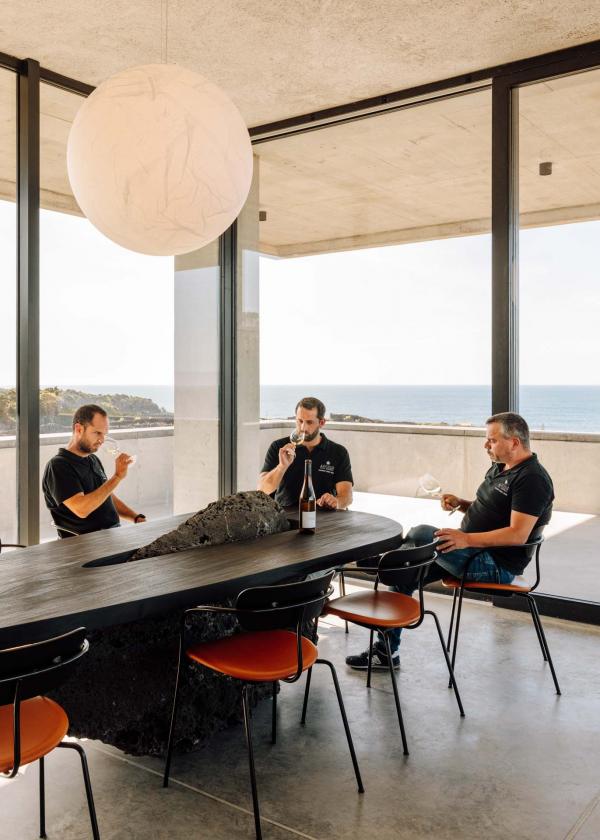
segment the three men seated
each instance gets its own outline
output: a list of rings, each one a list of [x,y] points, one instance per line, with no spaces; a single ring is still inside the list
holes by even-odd
[[[554,496],[552,480],[531,449],[527,423],[519,414],[506,412],[491,416],[486,422],[485,448],[492,462],[472,502],[446,492],[441,498],[442,509],[449,511],[458,509],[464,515],[459,528],[439,528],[429,525],[419,525],[409,531],[405,539],[420,546],[438,539],[438,559],[429,569],[426,582],[433,582],[447,575],[461,577],[469,562],[467,580],[508,584],[523,572],[530,559],[523,545],[550,521]],[[81,534],[118,526],[121,518],[136,522],[146,521],[144,515],[133,510],[116,496],[115,490],[126,476],[132,458],[124,452],[116,457],[114,474],[108,479],[96,453],[108,432],[108,416],[97,404],[79,408],[73,419],[73,435],[68,445],[49,461],[43,476],[44,497],[60,535]],[[325,405],[315,397],[305,397],[297,403],[295,415],[296,431],[304,436],[301,444],[293,444],[287,436],[274,441],[269,448],[258,480],[258,489],[273,495],[284,507],[297,505],[304,477],[304,461],[310,458],[317,505],[323,509],[344,510],[352,503],[353,480],[349,454],[345,448],[326,437],[322,430],[325,425]],[[384,645],[380,639],[374,649],[373,668],[388,669]],[[347,665],[356,669],[368,668],[367,651],[346,658]],[[390,636],[393,667],[399,667],[400,629]],[[400,590],[411,596],[413,588]]]

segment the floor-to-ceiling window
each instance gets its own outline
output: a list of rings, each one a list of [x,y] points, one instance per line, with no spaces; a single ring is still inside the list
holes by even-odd
[[[174,294],[173,259],[146,256],[126,250],[105,237],[83,217],[70,188],[66,166],[66,145],[70,126],[83,100],[80,96],[42,84],[40,99],[40,204],[40,470],[69,436],[74,410],[83,403],[97,403],[108,411],[111,429],[120,449],[137,457],[118,493],[134,510],[144,512],[148,518],[170,515],[173,511],[174,334]],[[54,530],[42,497],[40,508],[41,539],[54,537]],[[114,456],[104,447],[98,452],[109,476],[114,470]]]
[[[552,562],[545,566],[543,590],[552,594],[600,601],[600,582],[590,548],[600,536],[596,514],[600,505],[599,475],[600,395],[600,336],[597,325],[600,302],[600,275],[598,249],[600,238],[600,152],[597,145],[600,126],[600,69],[542,81],[519,89],[519,161],[520,409],[533,429],[548,432],[533,445],[555,480],[557,507],[566,512],[554,518],[557,538],[548,541],[544,551]]]
[[[16,77],[14,73],[0,68],[0,302],[0,482],[2,489],[0,508],[0,539],[5,542],[16,542],[17,536],[16,438],[17,426],[17,408],[16,313],[17,300],[16,293],[16,128]]]
[[[331,420],[348,423],[330,434],[350,449],[357,489],[386,494],[416,495],[422,474],[434,475],[442,487],[463,494],[473,490],[463,467],[465,456],[479,471],[485,462],[480,439],[461,432],[482,425],[490,412],[491,270],[490,264],[491,164],[491,93],[487,89],[399,111],[258,144],[255,149],[260,159],[260,222],[261,416],[265,421],[290,417],[300,396],[316,395],[325,402]],[[436,426],[438,435],[410,433],[413,429]],[[264,444],[272,432],[263,429]]]

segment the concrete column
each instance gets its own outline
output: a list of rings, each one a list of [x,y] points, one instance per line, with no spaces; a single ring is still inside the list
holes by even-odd
[[[238,435],[237,456],[237,490],[255,489],[263,454],[259,449],[259,420],[260,416],[259,363],[259,159],[254,157],[254,175],[248,199],[238,219],[237,288],[237,431]]]
[[[175,514],[197,511],[218,498],[219,399],[219,249],[217,240],[203,249],[175,258],[175,376],[174,466],[173,489]]]

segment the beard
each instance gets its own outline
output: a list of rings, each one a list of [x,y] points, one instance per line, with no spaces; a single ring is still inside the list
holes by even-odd
[[[320,433],[320,427],[319,426],[314,432],[309,435],[310,434],[305,434],[304,442],[310,442],[316,439],[316,438]]]
[[[93,446],[89,444],[82,440],[78,444],[79,449],[83,452],[88,453],[86,454],[91,454],[95,451]]]

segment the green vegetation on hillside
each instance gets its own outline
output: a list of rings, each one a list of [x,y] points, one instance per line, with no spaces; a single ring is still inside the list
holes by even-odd
[[[89,394],[78,390],[53,387],[40,390],[40,432],[58,432],[71,429],[72,417],[78,407],[87,403],[97,404],[107,411],[112,429],[139,426],[159,426],[172,425],[173,415],[148,398],[122,394]],[[16,430],[17,404],[15,389],[0,389],[0,432],[6,434],[14,434]]]

